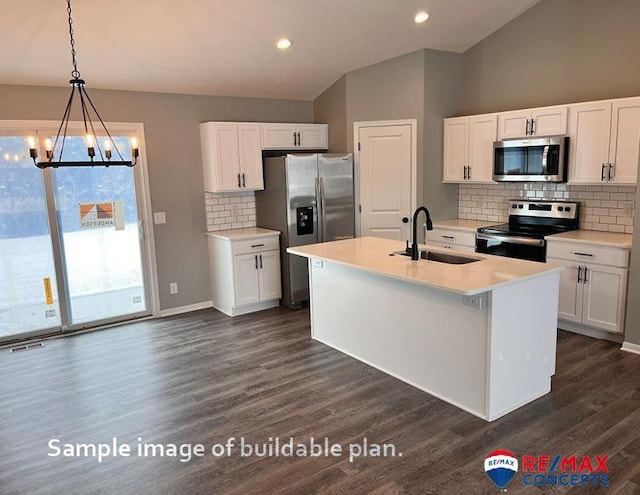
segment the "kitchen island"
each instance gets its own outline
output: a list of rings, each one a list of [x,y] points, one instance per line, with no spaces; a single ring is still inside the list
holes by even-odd
[[[492,421],[549,392],[555,367],[559,278],[562,267],[547,264],[487,255],[445,250],[447,255],[462,255],[475,260],[464,264],[452,264],[426,260],[413,261],[408,257],[390,254],[404,249],[402,242],[378,238],[366,237],[347,240],[288,248],[288,253],[309,258],[312,337],[485,420]],[[422,246],[437,253],[444,250]]]

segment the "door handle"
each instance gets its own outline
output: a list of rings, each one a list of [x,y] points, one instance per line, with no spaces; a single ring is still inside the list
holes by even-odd
[[[242,173],[242,187],[246,187],[245,175],[246,174]]]
[[[260,269],[264,268],[263,267],[262,259],[262,255],[260,253],[259,257],[259,261]]]
[[[254,255],[254,263],[256,264],[254,264],[256,271],[258,268],[258,256],[256,255]]]
[[[578,283],[582,283],[582,277],[581,279],[582,271],[582,267],[580,266],[578,266],[578,277],[577,281]]]
[[[601,181],[604,181],[605,179],[605,165],[606,164],[602,163],[601,176]]]
[[[238,182],[238,186],[239,188],[242,187],[241,184],[241,177],[239,172],[237,175]]]
[[[409,218],[407,217],[403,217],[402,220],[402,222],[406,224],[407,223],[409,223]]]

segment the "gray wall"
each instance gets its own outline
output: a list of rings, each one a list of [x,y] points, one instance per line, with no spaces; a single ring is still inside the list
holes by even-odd
[[[346,75],[344,75],[339,79],[314,100],[313,105],[315,123],[328,123],[329,152],[347,152],[351,150],[347,145],[346,83]]]
[[[461,73],[461,55],[455,53],[431,50],[424,50],[424,114],[422,182],[423,188],[422,201],[429,209],[434,219],[443,220],[457,217],[458,209],[458,197],[459,188],[457,184],[442,184],[443,166],[443,119],[458,114],[460,103]]]
[[[421,50],[350,72],[322,93],[314,102],[314,117],[317,122],[329,122],[330,128],[335,125],[337,135],[330,135],[330,147],[334,148],[332,141],[346,142],[346,151],[354,151],[353,123],[359,121],[393,120],[400,119],[417,119],[418,203],[428,205],[434,219],[454,218],[457,214],[458,200],[458,189],[456,185],[442,185],[442,118],[458,113],[460,86],[460,54],[428,50]]]
[[[211,120],[285,122],[313,122],[312,102],[301,101],[201,96],[93,90],[88,91],[105,121],[140,122],[144,123],[152,206],[155,211],[166,211],[167,224],[154,226],[161,308],[166,309],[199,303],[211,299],[208,275],[208,252],[204,233],[206,229],[199,133],[199,123]],[[0,86],[0,120],[60,120],[70,91],[64,88]],[[176,281],[179,286],[179,294],[169,295],[169,283]]]
[[[464,53],[462,57],[462,114],[481,113],[543,105],[640,95],[640,64],[637,59],[640,46],[640,0],[544,0]],[[640,345],[640,234],[639,215],[636,209],[627,314],[626,341]],[[636,208],[640,203],[640,195],[636,194]]]
[[[640,46],[640,0],[543,0],[542,1],[464,53],[463,58],[462,113],[471,114],[556,104],[639,95],[640,91],[640,64],[637,59]]]

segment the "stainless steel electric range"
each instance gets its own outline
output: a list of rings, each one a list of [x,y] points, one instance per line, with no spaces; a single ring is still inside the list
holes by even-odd
[[[544,237],[549,235],[573,230],[578,228],[579,203],[575,202],[558,200],[537,200],[515,199],[509,201],[509,223],[480,228],[476,232],[476,252],[542,262],[546,261],[546,244]]]

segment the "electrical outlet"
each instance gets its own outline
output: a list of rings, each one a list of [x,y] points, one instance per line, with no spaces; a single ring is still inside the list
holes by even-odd
[[[178,293],[178,286],[177,282],[174,282],[170,283],[170,294],[173,295],[174,295]]]
[[[153,214],[154,224],[165,224],[166,222],[166,213],[164,212],[154,212]]]
[[[470,296],[464,296],[463,304],[466,306],[474,308],[479,310],[482,309],[482,302],[483,298],[482,295],[474,295]]]

